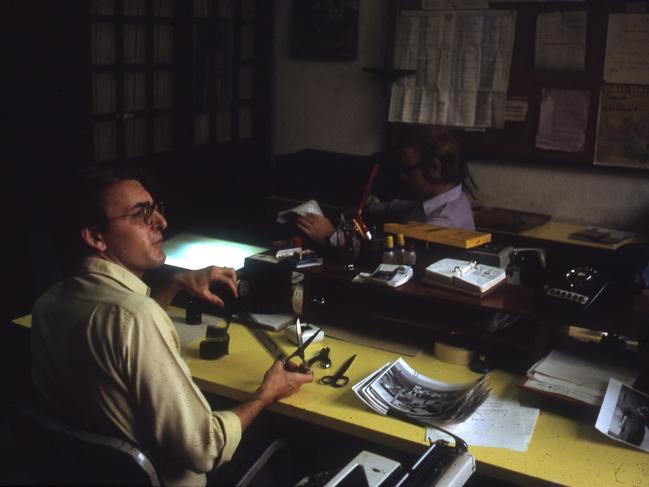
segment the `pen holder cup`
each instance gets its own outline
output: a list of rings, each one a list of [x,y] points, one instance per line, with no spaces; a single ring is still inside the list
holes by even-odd
[[[338,259],[344,264],[353,264],[356,260],[358,256],[358,249],[354,226],[350,223],[345,222],[340,225],[337,231],[338,233]]]
[[[384,240],[379,238],[369,240],[362,240],[360,245],[359,264],[360,266],[374,269],[382,262]]]
[[[206,338],[199,344],[199,355],[201,359],[210,360],[215,360],[229,353],[229,336],[227,328],[211,324],[207,326],[206,333]]]

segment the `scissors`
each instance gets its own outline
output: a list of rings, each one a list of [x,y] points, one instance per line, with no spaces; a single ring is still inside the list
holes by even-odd
[[[284,360],[286,364],[291,358],[295,357],[299,357],[301,360],[300,370],[304,372],[310,370],[306,363],[304,351],[317,336],[321,330],[319,329],[310,337],[304,343],[302,336],[302,328],[298,317],[296,324],[296,341],[298,345],[297,349],[290,355]]]
[[[320,380],[321,384],[329,385],[333,387],[338,388],[345,386],[349,382],[349,378],[346,376],[344,374],[349,368],[356,357],[356,354],[347,359],[334,375],[329,375],[323,376]]]

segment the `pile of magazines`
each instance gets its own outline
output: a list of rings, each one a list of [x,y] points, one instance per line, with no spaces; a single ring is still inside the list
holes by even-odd
[[[357,396],[371,408],[381,414],[385,415],[392,414],[422,424],[442,425],[462,422],[471,416],[489,395],[490,391],[486,375],[471,383],[455,384],[436,381],[422,375],[410,367],[403,359],[399,359],[392,363],[388,363],[355,385],[353,389]]]

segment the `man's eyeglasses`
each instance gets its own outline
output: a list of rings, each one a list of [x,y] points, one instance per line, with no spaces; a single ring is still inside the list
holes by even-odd
[[[148,204],[144,204],[137,210],[133,213],[110,218],[110,220],[129,217],[134,218],[142,218],[145,224],[150,225],[152,221],[153,216],[156,210],[160,215],[164,215],[164,204],[162,201],[159,201]]]

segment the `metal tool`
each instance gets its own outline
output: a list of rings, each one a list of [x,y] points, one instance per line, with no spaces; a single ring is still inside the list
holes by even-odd
[[[327,385],[338,388],[345,386],[349,382],[349,378],[345,375],[344,375],[356,357],[356,354],[347,359],[334,375],[329,375],[323,376],[320,380],[321,383]]]
[[[304,351],[309,345],[317,336],[321,330],[319,329],[304,342],[303,343],[302,336],[302,332],[301,325],[298,318],[296,325],[296,339],[298,346],[294,352],[286,358],[285,362],[288,362],[291,358],[295,357],[299,357],[301,360],[301,364],[300,366],[303,371],[309,370],[305,358]]]
[[[287,359],[287,355],[268,334],[264,331],[258,328],[252,327],[246,327],[250,332],[259,342],[264,348],[275,360],[280,359],[285,362]]]
[[[331,360],[329,356],[330,351],[330,347],[323,347],[317,354],[310,358],[307,362],[307,366],[310,367],[316,363],[316,362],[320,362],[320,366],[326,369],[331,367]]]

